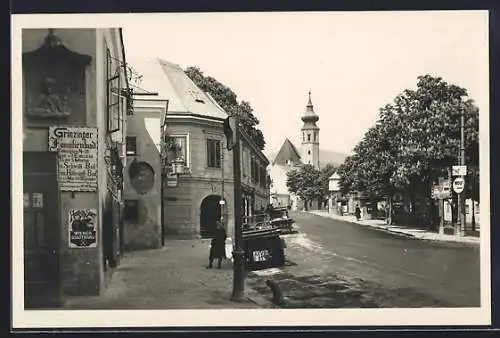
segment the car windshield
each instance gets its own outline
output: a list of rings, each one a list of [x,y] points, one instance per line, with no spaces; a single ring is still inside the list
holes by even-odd
[[[283,217],[288,216],[286,210],[273,210],[271,213],[271,217],[274,218],[279,218]]]

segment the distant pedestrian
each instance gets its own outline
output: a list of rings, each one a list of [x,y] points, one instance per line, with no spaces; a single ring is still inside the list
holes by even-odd
[[[356,205],[355,211],[355,215],[358,222],[359,221],[361,217],[361,210],[359,206],[360,205]]]
[[[221,269],[222,260],[226,258],[225,246],[225,242],[227,237],[226,231],[221,221],[218,220],[214,235],[211,241],[211,244],[209,258],[209,264],[206,268],[212,268],[214,259],[218,259],[218,268]]]

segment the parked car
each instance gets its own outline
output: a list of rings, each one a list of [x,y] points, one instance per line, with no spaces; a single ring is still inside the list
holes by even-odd
[[[269,210],[270,222],[271,226],[278,228],[283,233],[290,233],[294,231],[294,227],[295,221],[289,214],[288,208],[284,207],[280,207],[278,208],[274,208]]]

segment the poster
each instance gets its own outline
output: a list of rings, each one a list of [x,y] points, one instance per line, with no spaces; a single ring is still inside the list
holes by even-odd
[[[49,151],[58,152],[58,178],[61,191],[97,191],[97,146],[98,142],[97,135],[97,128],[83,127],[49,126]]]
[[[70,209],[68,217],[68,227],[69,237],[68,242],[70,248],[92,248],[97,246],[97,209]]]

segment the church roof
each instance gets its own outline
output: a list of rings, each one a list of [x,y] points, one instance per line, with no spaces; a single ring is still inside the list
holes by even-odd
[[[312,103],[311,94],[310,90],[309,92],[309,98],[304,115],[303,114],[302,119],[306,124],[309,123],[312,125],[314,125],[319,119],[318,115],[314,112],[314,107]]]
[[[286,138],[280,150],[273,161],[273,165],[287,165],[289,160],[294,165],[302,164],[301,158],[299,153],[296,148],[291,142],[288,138]]]

